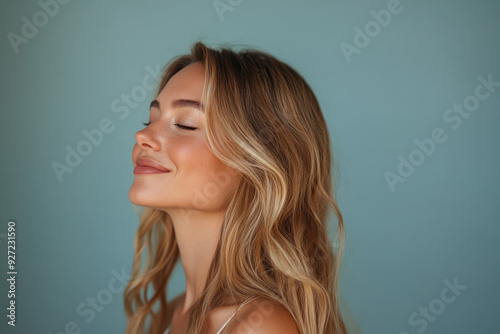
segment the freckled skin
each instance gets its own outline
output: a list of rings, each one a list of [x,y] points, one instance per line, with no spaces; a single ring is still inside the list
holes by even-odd
[[[215,211],[223,209],[224,204],[239,182],[240,176],[235,171],[224,164],[210,152],[203,139],[205,134],[204,121],[205,113],[192,107],[171,108],[170,104],[173,99],[188,99],[196,101],[201,101],[204,83],[204,68],[201,63],[195,63],[186,67],[174,75],[156,98],[160,104],[160,109],[152,107],[150,111],[150,125],[139,131],[135,135],[136,143],[133,149],[132,157],[135,167],[137,156],[152,158],[172,172],[159,174],[134,175],[134,180],[129,192],[129,198],[133,204],[161,209],[167,211],[174,208]],[[222,173],[229,178],[229,183],[223,184],[213,176]],[[188,130],[177,127],[175,123],[198,128],[195,130]]]

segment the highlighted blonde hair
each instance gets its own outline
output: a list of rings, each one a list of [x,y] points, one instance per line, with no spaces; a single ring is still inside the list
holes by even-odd
[[[158,90],[158,95],[173,75],[192,63],[199,62],[205,67],[205,84],[201,103],[205,109],[206,144],[216,157],[242,175],[241,181],[229,204],[224,218],[219,241],[202,294],[189,310],[188,334],[203,333],[209,313],[219,307],[242,302],[251,297],[262,297],[273,300],[285,307],[294,318],[301,334],[347,333],[338,289],[345,235],[342,216],[335,198],[331,174],[332,158],[328,129],[318,102],[308,83],[291,67],[269,54],[249,48],[237,52],[228,48],[212,49],[198,41],[192,45],[191,54],[179,56],[168,63]],[[166,212],[146,207],[142,215],[135,239],[135,254],[132,277],[124,292],[124,304],[128,322],[126,333],[163,333],[167,327],[167,284],[180,257],[171,220]],[[333,248],[329,235],[328,220],[331,208],[337,221]],[[147,263],[141,268],[143,251],[148,248]],[[153,294],[148,297],[148,288],[152,282]]]

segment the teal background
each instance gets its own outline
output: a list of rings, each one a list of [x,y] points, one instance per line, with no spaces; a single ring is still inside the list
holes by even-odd
[[[130,274],[133,252],[133,237],[139,221],[127,193],[133,179],[131,153],[135,133],[147,119],[151,90],[122,120],[111,108],[112,102],[141,85],[150,68],[161,67],[173,56],[187,52],[192,42],[200,39],[213,46],[224,43],[256,47],[277,56],[297,69],[309,81],[319,100],[328,123],[340,173],[339,202],[345,221],[348,241],[340,291],[363,333],[498,333],[500,267],[499,262],[499,135],[500,86],[454,130],[442,114],[474,93],[479,75],[500,82],[500,3],[496,1],[446,1],[402,0],[399,13],[348,61],[340,47],[342,42],[354,45],[355,27],[362,29],[374,19],[369,11],[386,9],[390,1],[232,1],[231,10],[219,17],[211,1],[72,1],[60,6],[59,10],[16,54],[7,36],[10,31],[20,36],[25,17],[33,23],[33,15],[42,10],[37,0],[0,3],[1,60],[1,115],[0,268],[6,278],[6,227],[9,220],[17,221],[16,328],[6,325],[7,287],[5,278],[0,282],[0,333],[63,333],[67,322],[74,321],[83,333],[122,333],[126,326],[121,293],[105,293],[116,271]],[[85,138],[81,131],[94,129],[107,117],[114,127],[81,163],[59,181],[51,166],[54,161],[64,163],[67,144],[74,149]],[[441,128],[447,138],[392,192],[383,174],[387,171],[397,173],[400,155],[407,159],[417,147],[414,141],[428,139],[435,128]],[[466,287],[451,304],[440,302],[445,279],[453,283],[455,278]],[[169,297],[184,291],[184,276],[179,265],[169,287]],[[87,299],[99,296],[109,302],[91,317]],[[417,312],[430,307],[435,313],[427,319]],[[414,324],[408,319],[417,311]]]

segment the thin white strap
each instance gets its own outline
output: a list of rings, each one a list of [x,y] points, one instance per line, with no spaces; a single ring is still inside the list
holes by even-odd
[[[250,299],[241,304],[238,308],[231,316],[222,327],[218,332],[217,334],[220,334],[221,332],[226,326],[238,311],[245,305],[253,299],[254,298]],[[164,334],[168,334],[170,333],[171,325],[171,323],[169,326],[164,333]]]
[[[238,308],[231,316],[222,327],[217,333],[218,334],[220,334],[222,331],[234,316],[243,306],[252,300],[253,299],[250,299],[241,304]]]

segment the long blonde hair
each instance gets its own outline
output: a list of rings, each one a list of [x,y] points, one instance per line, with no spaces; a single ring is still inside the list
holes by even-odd
[[[158,91],[158,95],[171,77],[189,64],[200,61],[205,67],[205,84],[201,103],[205,109],[206,144],[216,157],[242,175],[242,179],[228,206],[224,219],[218,244],[201,297],[190,307],[187,334],[203,333],[210,312],[233,301],[239,303],[251,297],[264,297],[280,303],[292,314],[301,334],[347,333],[338,289],[345,237],[343,219],[335,198],[331,174],[332,156],[327,126],[316,97],[307,82],[291,67],[269,54],[253,49],[234,51],[226,47],[217,49],[209,48],[201,42],[194,42],[190,54],[176,57],[167,64]],[[147,207],[142,215],[135,239],[135,254],[131,279],[124,292],[124,305],[128,321],[126,333],[162,333],[168,328],[166,287],[180,257],[171,220],[166,212]],[[337,223],[333,247],[329,235],[329,209],[333,210]],[[147,263],[141,268],[143,251],[148,248]],[[148,290],[152,282],[153,291],[149,297]]]

